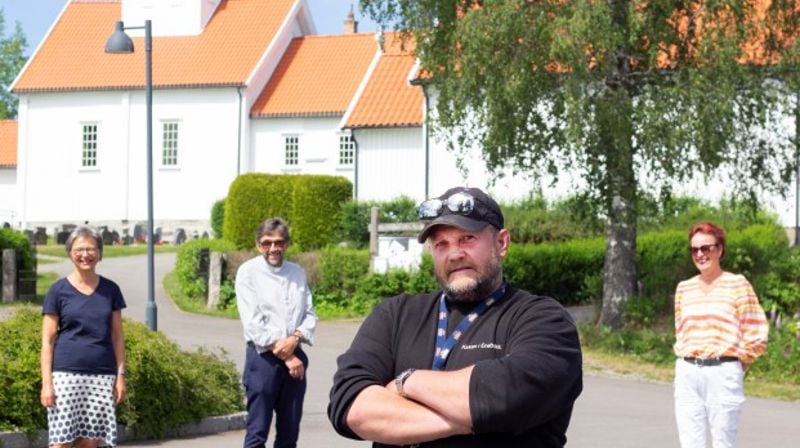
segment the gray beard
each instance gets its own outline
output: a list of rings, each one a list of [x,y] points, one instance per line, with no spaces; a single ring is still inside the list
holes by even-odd
[[[499,286],[498,282],[498,278],[502,279],[502,260],[497,254],[496,257],[490,261],[489,269],[485,276],[480,276],[470,285],[464,285],[456,287],[443,278],[436,277],[445,292],[448,299],[458,303],[475,303],[483,300],[489,296]]]
[[[447,298],[453,302],[462,303],[475,303],[481,301],[490,295],[494,290],[493,279],[482,279],[472,287],[455,289],[448,284],[442,285]]]

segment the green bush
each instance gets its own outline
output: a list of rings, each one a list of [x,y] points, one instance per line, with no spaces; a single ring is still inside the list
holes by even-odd
[[[797,335],[799,322],[795,321],[780,328],[771,325],[766,353],[755,361],[748,373],[747,380],[765,380],[777,383],[788,383],[800,385],[800,340]]]
[[[504,261],[504,275],[511,284],[536,294],[548,295],[555,298],[565,305],[571,305],[585,302],[593,298],[586,295],[585,285],[589,276],[602,272],[605,246],[601,238],[586,240],[575,240],[558,243],[544,243],[536,245],[531,244],[527,245],[512,244]]]
[[[23,233],[7,228],[0,228],[0,252],[4,249],[13,249],[20,253],[21,253],[21,268],[24,270],[36,270],[36,255],[34,247]]]
[[[198,275],[201,249],[207,248],[212,251],[221,252],[229,251],[234,249],[234,244],[226,240],[212,239],[199,239],[187,241],[179,247],[176,257],[175,269],[179,284],[184,293],[190,297],[205,297],[207,290],[207,280]]]
[[[347,179],[340,177],[317,175],[294,176],[294,187],[292,197],[292,213],[290,217],[293,244],[302,250],[317,249],[334,242],[342,204],[352,197],[352,185]]]
[[[338,227],[336,234],[339,241],[346,241],[361,247],[368,245],[370,236],[368,227],[371,219],[371,207],[379,207],[378,221],[382,223],[395,223],[418,222],[417,209],[417,202],[406,196],[401,196],[389,201],[348,201],[342,204]]]
[[[214,237],[219,239],[223,238],[224,232],[223,225],[224,227],[225,202],[224,198],[214,202],[212,206],[211,213],[211,217],[210,222]]]
[[[196,421],[203,417],[226,414],[242,410],[243,399],[239,376],[233,364],[207,352],[182,353],[176,344],[170,341],[161,333],[149,331],[143,324],[124,319],[128,398],[118,410],[118,421],[143,435],[158,436],[166,429]],[[39,364],[42,318],[39,310],[34,308],[20,308],[11,318],[0,323],[0,385],[0,430],[32,431],[46,428],[46,409],[40,405],[41,376]]]
[[[520,244],[562,241],[591,238],[602,234],[604,224],[599,218],[595,208],[584,198],[580,196],[574,196],[558,201],[549,202],[541,196],[533,196],[513,203],[501,205],[506,227],[509,231],[513,241]]]
[[[120,423],[133,427],[140,434],[158,436],[165,430],[209,416],[229,414],[243,409],[243,396],[240,384],[240,376],[232,362],[223,359],[218,355],[205,350],[192,353],[182,352],[177,345],[159,332],[152,332],[142,324],[126,320],[125,332],[126,352],[126,368],[129,372],[128,381],[129,397],[118,416]]]
[[[424,254],[419,269],[411,272],[400,270],[391,270],[385,274],[369,273],[369,254],[367,250],[347,249],[330,247],[321,251],[319,261],[320,281],[313,289],[315,307],[320,315],[328,317],[361,316],[367,314],[373,306],[385,298],[404,293],[414,294],[433,291],[439,288],[433,276],[433,266],[431,256]]]
[[[259,173],[248,173],[237,177],[230,186],[225,205],[223,232],[225,238],[234,243],[237,248],[242,249],[254,247],[255,241],[255,233],[258,227],[265,219],[278,216],[291,221],[292,209],[293,181],[296,176],[286,175],[271,175]]]

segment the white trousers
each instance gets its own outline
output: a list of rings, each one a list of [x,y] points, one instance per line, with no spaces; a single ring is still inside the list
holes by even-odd
[[[675,413],[681,448],[707,448],[706,433],[710,431],[713,448],[733,448],[736,444],[737,428],[741,407],[745,400],[743,389],[744,370],[739,362],[725,362],[715,366],[696,366],[680,358],[676,360],[674,389]]]

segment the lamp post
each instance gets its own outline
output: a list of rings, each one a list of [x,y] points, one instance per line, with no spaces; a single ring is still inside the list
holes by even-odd
[[[123,21],[116,21],[115,30],[106,42],[105,53],[134,53],[134,46],[132,40],[125,32],[125,30],[144,29],[145,33],[145,87],[146,107],[147,169],[147,218],[148,222],[147,235],[147,285],[146,324],[153,331],[157,331],[157,309],[154,298],[154,235],[153,202],[152,115],[152,49],[151,20],[145,20],[144,26],[132,27],[125,27]]]

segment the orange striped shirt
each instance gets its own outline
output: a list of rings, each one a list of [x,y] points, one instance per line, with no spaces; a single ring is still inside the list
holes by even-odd
[[[748,364],[752,362],[766,350],[769,327],[765,314],[751,285],[744,276],[723,271],[709,292],[704,292],[700,287],[699,276],[680,282],[675,293],[675,330],[676,342],[673,350],[678,357],[714,358],[722,356],[733,356]]]

